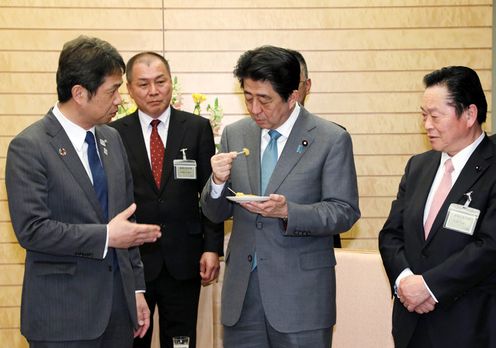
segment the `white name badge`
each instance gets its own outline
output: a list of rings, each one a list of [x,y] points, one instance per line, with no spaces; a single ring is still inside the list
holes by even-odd
[[[196,171],[197,164],[195,160],[188,160],[186,154],[187,148],[180,149],[184,158],[180,159],[173,160],[174,170],[174,179],[182,179],[193,180],[197,178]]]
[[[174,169],[174,178],[177,179],[184,179],[193,180],[197,178],[196,171],[196,169],[197,165],[195,160],[185,160],[177,159],[173,161]]]
[[[480,214],[480,210],[473,208],[468,207],[467,204],[465,206],[463,205],[452,203],[449,208],[443,227],[449,229],[469,235],[473,235],[478,218]]]

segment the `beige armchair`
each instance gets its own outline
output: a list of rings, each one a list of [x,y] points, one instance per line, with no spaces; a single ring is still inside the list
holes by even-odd
[[[337,315],[337,323],[334,328],[333,339],[333,348],[356,348],[360,347],[373,348],[394,348],[391,332],[391,317],[392,303],[391,294],[380,256],[378,252],[372,252],[341,249],[336,249]],[[222,327],[220,323],[220,297],[224,267],[222,262],[219,281],[212,285],[202,288],[201,292],[197,331],[197,348],[223,348]],[[155,334],[152,346],[158,348],[158,334]]]

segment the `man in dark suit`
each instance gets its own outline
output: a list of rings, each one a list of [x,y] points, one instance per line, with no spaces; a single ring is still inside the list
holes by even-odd
[[[131,174],[123,144],[117,132],[104,124],[110,121],[122,100],[118,92],[125,66],[120,54],[108,43],[99,39],[81,36],[65,44],[60,55],[57,76],[58,103],[39,121],[28,127],[12,140],[8,149],[6,169],[6,181],[11,219],[17,237],[26,254],[21,310],[21,330],[31,347],[67,347],[72,348],[95,347],[132,347],[133,335],[143,336],[149,327],[150,315],[143,293],[145,289],[143,269],[137,245],[157,240],[160,235],[159,225],[139,225],[126,220],[134,213]]]
[[[315,116],[297,103],[300,74],[298,59],[288,50],[271,46],[265,46],[243,53],[234,71],[240,82],[250,116],[225,127],[222,137],[222,152],[211,158],[213,173],[202,194],[202,206],[206,215],[214,221],[222,221],[233,215],[233,229],[226,255],[226,270],[222,293],[222,323],[224,327],[224,348],[255,348],[330,347],[332,339],[332,327],[336,321],[335,304],[335,259],[333,249],[333,235],[347,231],[359,217],[358,196],[351,138],[347,132],[335,124]],[[261,197],[240,196],[237,203],[231,202],[228,188],[238,192],[265,196]],[[241,156],[236,153],[244,148],[250,149],[249,156]]]
[[[486,119],[487,105],[483,90],[476,72],[467,67],[453,66],[434,71],[424,77],[425,89],[421,107],[424,125],[433,150],[412,157],[406,167],[396,200],[392,203],[391,212],[379,236],[379,247],[385,268],[394,292],[393,325],[392,331],[396,348],[458,347],[462,348],[485,347],[494,347],[496,343],[496,241],[496,147],[484,133],[481,126]]]
[[[158,305],[161,347],[172,347],[172,336],[190,336],[190,348],[195,346],[197,311],[201,282],[208,284],[217,278],[219,269],[219,255],[223,255],[223,224],[213,224],[204,217],[199,206],[199,193],[211,174],[210,159],[216,152],[211,127],[208,119],[171,108],[172,82],[169,64],[162,56],[152,52],[143,52],[132,57],[127,64],[127,88],[139,108],[136,112],[111,124],[121,134],[128,156],[134,183],[134,196],[138,206],[136,217],[138,222],[160,224],[163,237],[156,243],[143,246],[141,253],[144,265],[147,290],[145,296],[153,315],[154,306]],[[151,347],[151,329],[146,337],[135,340],[135,347]],[[192,170],[186,163],[195,164],[196,168]]]

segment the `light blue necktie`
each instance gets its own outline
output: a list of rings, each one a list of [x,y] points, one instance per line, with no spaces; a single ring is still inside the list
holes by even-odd
[[[261,192],[262,196],[265,193],[267,185],[270,179],[278,159],[277,139],[282,135],[274,129],[269,131],[270,140],[267,146],[264,151],[262,158],[261,167]],[[257,256],[255,251],[253,259],[252,268],[252,272],[257,266]]]
[[[277,139],[282,135],[274,129],[269,131],[270,140],[264,152],[262,157],[261,168],[261,194],[264,195],[269,181],[278,159]]]

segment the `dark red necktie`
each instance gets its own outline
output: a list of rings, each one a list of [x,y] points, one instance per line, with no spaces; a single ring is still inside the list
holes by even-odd
[[[158,189],[160,188],[162,172],[163,167],[164,153],[165,151],[163,142],[158,133],[157,127],[161,120],[154,120],[150,122],[152,129],[150,140],[150,149],[151,165],[153,176]]]

